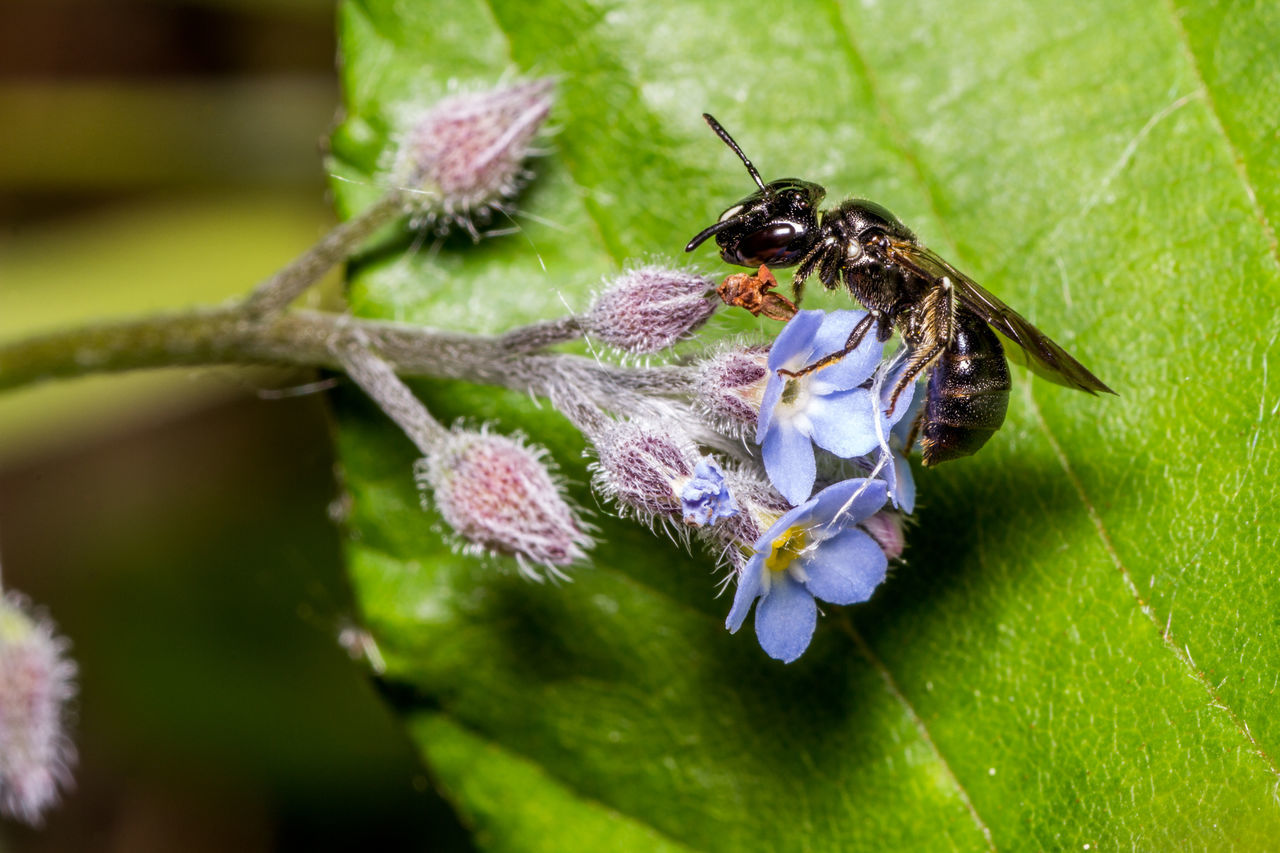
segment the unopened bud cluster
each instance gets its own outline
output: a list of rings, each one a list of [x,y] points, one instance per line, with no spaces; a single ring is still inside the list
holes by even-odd
[[[655,353],[671,347],[697,330],[709,319],[719,305],[714,296],[714,283],[702,276],[657,265],[647,265],[632,270],[613,280],[596,298],[583,319],[583,326],[588,334],[625,353],[637,355]]]
[[[523,165],[530,152],[530,144],[548,117],[553,101],[554,81],[547,77],[482,91],[459,94],[444,98],[414,121],[402,141],[395,170],[396,180],[414,193],[409,197],[419,216],[443,231],[455,223],[475,232],[474,218],[486,219],[492,210],[505,209],[531,176]]]
[[[876,542],[881,548],[889,559],[896,559],[900,558],[905,548],[905,537],[902,512],[890,509],[885,509],[864,520],[860,525]]]
[[[560,486],[544,461],[545,452],[528,447],[520,440],[482,430],[455,429],[419,462],[415,471],[420,488],[429,495],[444,521],[464,540],[463,549],[469,553],[514,556],[524,574],[534,580],[544,579],[539,569],[554,577],[564,577],[563,568],[582,559],[592,542],[574,508],[563,497]]]
[[[751,546],[790,506],[757,472],[750,469],[738,469],[731,472],[728,479],[728,486],[741,510],[710,531],[709,541],[719,548],[721,562],[733,570],[724,578],[725,584],[733,581],[751,553]]]
[[[651,421],[637,420],[614,423],[595,435],[589,435],[596,449],[597,461],[592,465],[594,486],[598,492],[616,502],[623,513],[632,514],[644,521],[675,518],[681,515],[680,491],[692,477],[698,461],[697,449],[681,432]]]
[[[754,435],[769,371],[767,364],[768,348],[763,346],[734,346],[719,350],[702,361],[698,366],[695,378],[695,399],[705,417],[724,433],[739,438]]]
[[[49,809],[58,801],[60,790],[71,787],[70,768],[75,759],[75,749],[67,733],[67,705],[75,693],[75,665],[66,656],[67,642],[56,635],[49,621],[32,616],[23,598],[11,593],[0,596],[0,814],[38,827]]]

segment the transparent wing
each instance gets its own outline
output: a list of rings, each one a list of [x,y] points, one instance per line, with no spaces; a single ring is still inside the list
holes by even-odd
[[[1007,305],[931,250],[919,245],[902,241],[889,241],[886,250],[889,258],[925,278],[936,281],[945,277],[950,281],[960,302],[976,313],[1002,336],[1016,344],[1025,356],[1025,363],[1041,376],[1058,384],[1090,393],[1116,393],[1055,342]]]

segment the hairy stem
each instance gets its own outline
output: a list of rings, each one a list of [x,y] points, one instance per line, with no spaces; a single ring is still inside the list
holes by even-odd
[[[346,369],[340,352],[354,341],[371,346],[398,374],[462,380],[546,396],[555,388],[571,388],[602,408],[617,412],[642,411],[651,404],[645,399],[654,396],[677,396],[688,391],[687,371],[677,367],[627,368],[604,364],[579,356],[555,353],[528,353],[510,345],[511,336],[521,330],[494,337],[439,331],[406,324],[358,319],[344,314],[298,310],[267,317],[247,316],[242,305],[75,328],[0,345],[0,391],[45,380],[149,368],[235,364],[269,364]]]
[[[396,423],[424,456],[428,456],[448,432],[430,413],[427,408],[395,373],[391,366],[368,347],[357,341],[338,348],[338,356],[347,374]]]
[[[498,340],[501,346],[512,352],[529,352],[580,338],[583,333],[580,317],[567,316],[560,318],[539,322],[515,329],[502,335]]]
[[[356,252],[371,235],[404,212],[404,194],[401,190],[393,188],[364,210],[334,228],[308,250],[253,290],[245,299],[244,310],[251,315],[261,317],[281,311],[334,267]]]

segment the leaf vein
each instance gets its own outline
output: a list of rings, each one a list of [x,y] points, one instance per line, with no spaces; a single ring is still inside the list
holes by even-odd
[[[1271,260],[1280,269],[1280,243],[1275,230],[1258,198],[1241,151],[1229,133],[1220,113],[1213,93],[1202,71],[1182,18],[1172,0],[1165,0],[1165,6],[1170,16],[1183,53],[1193,76],[1200,86],[1210,116],[1214,125],[1226,144],[1231,161],[1257,220],[1262,229],[1268,244]]]
[[[942,199],[927,175],[919,158],[909,145],[910,137],[890,109],[886,99],[882,94],[876,74],[867,61],[848,26],[842,13],[843,0],[831,0],[833,26],[840,33],[853,74],[863,78],[880,120],[887,129],[893,141],[894,148],[910,168],[913,176],[927,198],[929,207],[945,241],[954,247],[956,241],[948,233],[946,219],[941,215]]]
[[[874,653],[859,631],[855,627],[847,611],[841,610],[839,624],[863,656],[881,678],[888,693],[898,703],[924,743],[928,746],[947,777],[953,785],[961,801],[984,838],[989,850],[996,851],[991,831],[978,812],[967,791],[933,740],[926,724],[900,689],[886,665]]]
[[[1248,743],[1251,752],[1260,758],[1275,777],[1280,778],[1280,767],[1256,740],[1246,720],[1225,702],[1214,685],[1194,661],[1188,644],[1178,645],[1171,634],[1172,610],[1165,625],[1161,626],[1159,618],[1154,609],[1143,597],[1131,574],[1121,559],[1107,531],[1100,514],[1093,505],[1061,446],[1056,439],[1033,396],[1027,392],[1028,403],[1063,470],[1073,487],[1106,551],[1139,609],[1158,632],[1165,647],[1187,667],[1189,677],[1198,683],[1208,694],[1210,706],[1222,710]]]

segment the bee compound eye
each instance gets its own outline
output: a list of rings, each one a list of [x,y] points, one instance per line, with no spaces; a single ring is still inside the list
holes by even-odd
[[[793,223],[774,223],[749,234],[740,240],[735,248],[739,257],[751,264],[770,262],[783,253],[795,238],[798,232]]]

